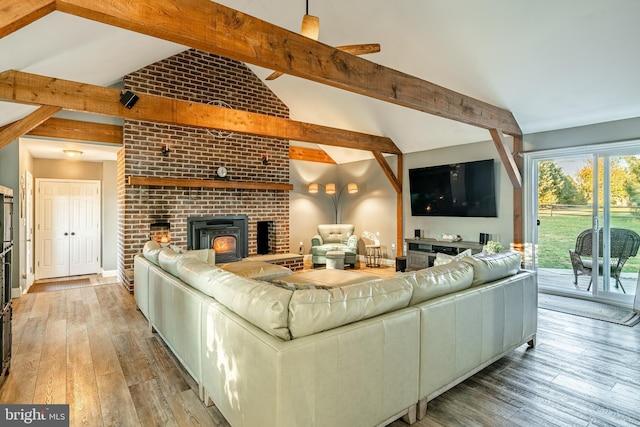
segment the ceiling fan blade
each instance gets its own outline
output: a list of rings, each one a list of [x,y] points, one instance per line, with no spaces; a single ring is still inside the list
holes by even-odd
[[[317,41],[319,36],[319,18],[311,15],[305,14],[303,17],[301,28],[301,34],[307,37]]]
[[[352,45],[338,46],[335,48],[354,55],[361,55],[375,53],[380,52],[381,48],[380,44],[358,44],[356,45]]]
[[[284,74],[283,72],[275,71],[273,73],[268,76],[267,76],[265,80],[273,80],[283,75]]]

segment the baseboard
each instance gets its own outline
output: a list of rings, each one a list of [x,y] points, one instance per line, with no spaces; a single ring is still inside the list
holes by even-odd
[[[113,277],[117,276],[117,270],[103,270],[101,274],[102,274],[103,277]]]

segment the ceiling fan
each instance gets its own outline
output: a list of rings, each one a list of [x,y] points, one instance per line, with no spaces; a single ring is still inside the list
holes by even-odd
[[[301,34],[306,37],[317,41],[319,36],[319,27],[320,25],[319,18],[315,16],[309,15],[308,0],[306,2],[306,13],[303,17],[301,28]],[[380,44],[374,43],[370,44],[362,44],[339,46],[335,48],[354,55],[361,55],[380,52]],[[283,72],[275,71],[266,78],[266,80],[273,80],[284,74]]]

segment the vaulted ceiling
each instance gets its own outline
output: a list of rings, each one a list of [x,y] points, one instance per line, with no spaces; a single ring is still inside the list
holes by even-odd
[[[524,0],[397,1],[371,0],[310,0],[309,13],[320,18],[320,41],[332,46],[361,43],[380,43],[383,51],[365,57],[370,61],[401,71],[512,112],[524,134],[640,116],[639,55],[635,54],[640,28],[635,21],[640,14],[640,2],[633,0],[543,0],[535,2]],[[104,86],[117,85],[123,75],[183,50],[184,46],[58,12],[54,12],[0,39],[0,71],[11,69]],[[266,83],[291,109],[291,119],[388,137],[405,153],[491,139],[487,130],[292,76],[286,75]],[[306,8],[304,0],[223,0],[217,2],[297,33]],[[34,107],[2,102],[0,106],[0,126],[26,116]],[[338,163],[372,157],[369,152],[322,146]],[[265,78],[272,70],[249,65],[259,77]],[[109,117],[100,121],[115,122]]]

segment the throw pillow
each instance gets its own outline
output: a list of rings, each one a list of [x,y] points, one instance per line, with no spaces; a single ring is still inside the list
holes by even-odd
[[[471,249],[468,249],[454,256],[453,255],[449,255],[442,253],[437,253],[434,262],[434,266],[437,266],[447,264],[453,261],[457,261],[464,257],[473,255]]]

